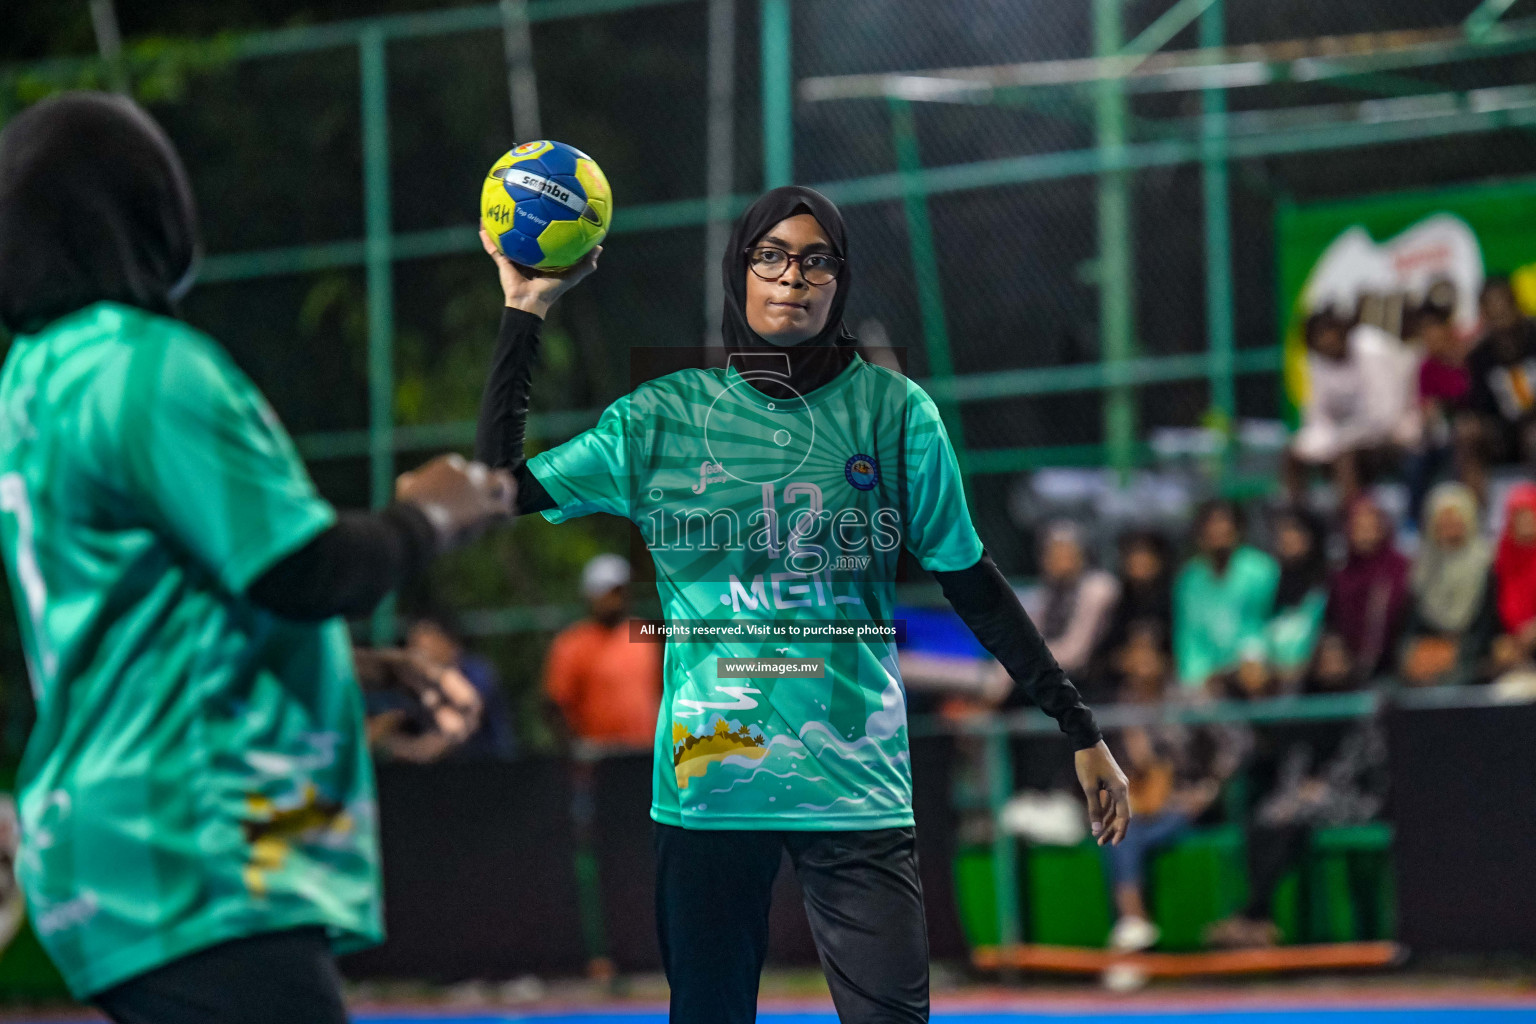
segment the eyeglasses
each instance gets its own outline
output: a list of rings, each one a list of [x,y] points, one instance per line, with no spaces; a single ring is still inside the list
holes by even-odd
[[[837,280],[845,261],[831,254],[823,253],[793,254],[775,247],[755,247],[746,250],[749,268],[761,279],[770,281],[778,279],[786,270],[789,264],[799,262],[803,279],[809,284],[815,286],[824,286]]]

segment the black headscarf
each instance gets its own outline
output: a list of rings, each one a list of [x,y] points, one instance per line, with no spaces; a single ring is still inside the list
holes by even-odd
[[[1288,521],[1296,524],[1310,538],[1310,545],[1306,554],[1294,560],[1279,559],[1280,573],[1275,600],[1275,610],[1279,611],[1299,605],[1311,592],[1326,585],[1329,571],[1326,527],[1322,520],[1304,508],[1294,506],[1284,510],[1277,516],[1274,524],[1276,532]]]
[[[729,353],[770,350],[788,355],[790,374],[785,387],[776,387],[777,381],[754,376],[750,381],[757,389],[778,398],[804,394],[832,380],[855,358],[858,343],[842,322],[852,276],[847,262],[841,270],[823,331],[794,346],[778,346],[756,334],[748,324],[745,310],[747,250],[776,224],[792,216],[806,212],[815,218],[826,234],[835,255],[847,261],[846,225],[835,205],[818,191],[802,186],[784,186],[765,193],[746,210],[733,229],[722,263],[725,303],[722,330],[724,346]]]
[[[195,208],[186,173],[170,141],[153,119],[129,99],[103,93],[71,92],[38,103],[17,115],[0,135],[0,322],[17,333],[33,333],[59,317],[99,301],[114,301],[173,316],[176,301],[190,285],[198,251]]]

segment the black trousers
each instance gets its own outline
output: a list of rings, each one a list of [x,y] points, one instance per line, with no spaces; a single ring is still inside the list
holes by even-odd
[[[788,852],[803,892],[805,908],[837,1012],[843,1024],[915,1024],[929,1019],[928,941],[912,828],[850,832],[738,831],[691,830],[656,824],[657,922],[663,961],[671,989],[671,1024],[750,1024],[755,1021],[759,981],[766,954],[771,890],[784,851]]]
[[[1255,920],[1272,920],[1274,895],[1286,873],[1303,860],[1310,841],[1311,829],[1303,825],[1286,825],[1282,826],[1252,826],[1247,834],[1247,854],[1249,881],[1249,901],[1243,916]]]
[[[211,946],[138,976],[93,997],[99,1009],[118,1024],[348,1024],[338,973],[323,929],[316,927],[256,935]]]

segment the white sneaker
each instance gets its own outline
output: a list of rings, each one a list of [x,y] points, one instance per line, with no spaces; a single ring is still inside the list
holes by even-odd
[[[1155,924],[1141,917],[1128,916],[1120,918],[1113,927],[1109,942],[1111,949],[1120,952],[1136,952],[1150,948],[1155,945],[1160,936],[1160,930]]]
[[[1101,982],[1105,989],[1115,994],[1128,994],[1138,991],[1146,986],[1149,980],[1147,971],[1128,963],[1110,965],[1102,974]]]

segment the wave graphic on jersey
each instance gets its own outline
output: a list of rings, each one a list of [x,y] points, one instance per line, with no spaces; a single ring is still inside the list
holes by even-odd
[[[897,812],[907,805],[903,772],[894,770],[910,761],[905,747],[892,751],[889,743],[905,724],[905,701],[899,682],[888,674],[879,708],[866,717],[864,735],[853,738],[841,735],[827,722],[812,720],[801,725],[799,736],[779,733],[762,743],[760,731],[719,717],[704,738],[693,735],[684,724],[673,723],[674,753],[679,791],[688,792],[690,782],[696,779],[708,786],[698,793],[705,797],[729,793],[733,808],[741,808],[744,801],[760,805],[754,810],[768,813],[776,808],[867,807]],[[825,784],[841,762],[856,766],[856,775],[867,777],[873,767],[883,779],[856,796],[843,796],[827,804]],[[680,761],[679,748],[691,739],[692,745]],[[695,802],[692,808],[707,811],[707,802]]]

